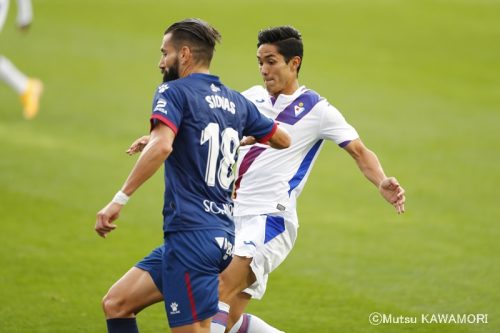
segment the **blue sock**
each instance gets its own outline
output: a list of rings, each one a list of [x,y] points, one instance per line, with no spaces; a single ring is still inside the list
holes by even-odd
[[[135,318],[115,318],[111,319],[107,319],[107,325],[108,333],[139,333]]]

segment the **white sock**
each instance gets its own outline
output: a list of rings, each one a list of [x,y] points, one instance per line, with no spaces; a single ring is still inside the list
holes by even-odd
[[[1,31],[5,22],[7,15],[9,5],[9,1],[7,0],[0,0],[0,31]]]
[[[17,23],[19,26],[23,26],[27,25],[31,23],[33,19],[33,12],[31,0],[18,0],[18,8]]]
[[[244,313],[240,318],[236,324],[232,327],[229,333],[285,333],[268,324],[258,317],[254,315]]]
[[[228,304],[219,301],[218,306],[219,310],[218,312],[212,319],[210,332],[213,333],[224,333],[227,323],[230,306]]]
[[[22,94],[25,90],[28,82],[28,78],[21,72],[6,58],[0,55],[0,80],[4,81],[15,90],[18,94]]]

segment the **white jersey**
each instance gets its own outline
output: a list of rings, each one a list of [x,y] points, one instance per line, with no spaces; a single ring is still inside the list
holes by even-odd
[[[255,86],[241,93],[256,105],[260,112],[278,122],[280,126],[287,130],[291,137],[291,146],[283,150],[277,150],[261,144],[257,144],[240,148],[237,164],[237,177],[235,183],[234,216],[256,215],[274,213],[281,211],[295,211],[296,201],[302,190],[316,158],[325,139],[330,140],[343,147],[353,140],[359,137],[355,129],[348,124],[340,112],[315,92],[302,86],[293,95],[279,95],[277,99],[271,98],[263,86]]]

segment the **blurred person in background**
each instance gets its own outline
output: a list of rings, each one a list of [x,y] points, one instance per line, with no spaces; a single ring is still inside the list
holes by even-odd
[[[43,83],[38,79],[28,77],[23,73],[7,58],[0,54],[0,80],[7,84],[19,94],[23,110],[23,116],[27,119],[32,119],[39,113],[39,108],[40,98],[43,91]],[[17,0],[18,9],[18,13],[16,21],[19,29],[24,30],[28,29],[33,19],[33,13],[31,0]],[[0,0],[0,33],[6,20],[9,6],[9,0]]]

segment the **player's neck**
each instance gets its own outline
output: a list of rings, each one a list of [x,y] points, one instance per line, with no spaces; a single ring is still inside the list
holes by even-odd
[[[190,64],[180,70],[180,77],[182,78],[195,73],[208,74],[210,74],[209,68],[205,65],[195,64]]]
[[[298,80],[293,80],[293,81],[278,92],[274,94],[271,95],[276,98],[280,95],[293,95],[299,88],[299,84]]]

